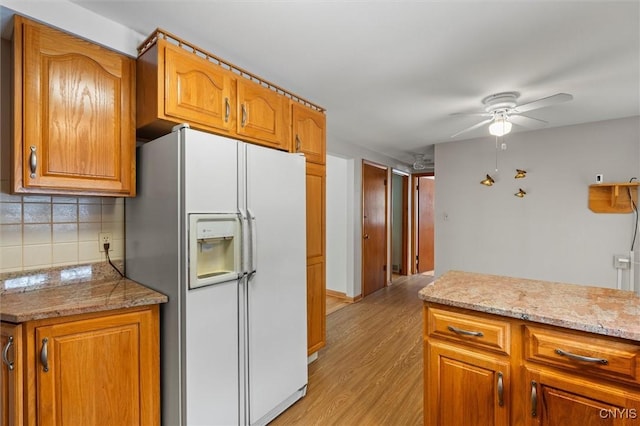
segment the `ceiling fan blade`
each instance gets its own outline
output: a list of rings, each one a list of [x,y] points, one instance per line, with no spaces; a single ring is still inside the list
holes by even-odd
[[[451,136],[453,138],[461,134],[475,129],[480,127],[493,121],[493,117],[483,121],[465,129],[460,131],[456,133]]]
[[[493,116],[493,114],[488,112],[475,112],[471,113],[451,113],[450,116],[480,116],[489,117]]]
[[[547,125],[549,122],[542,120],[522,115],[517,114],[515,115],[510,115],[507,120],[517,125],[529,128],[541,128]]]
[[[515,112],[520,113],[529,111],[545,107],[572,100],[573,96],[569,94],[563,93],[559,93],[554,95],[536,100],[522,105],[517,106],[514,110]]]

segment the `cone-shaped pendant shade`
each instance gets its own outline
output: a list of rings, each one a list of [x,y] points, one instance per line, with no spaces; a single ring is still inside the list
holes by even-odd
[[[485,179],[480,182],[482,184],[486,186],[492,186],[495,181],[494,180],[491,176],[487,174]]]
[[[518,192],[514,194],[516,197],[523,198],[526,194],[526,192],[522,189],[520,187]]]

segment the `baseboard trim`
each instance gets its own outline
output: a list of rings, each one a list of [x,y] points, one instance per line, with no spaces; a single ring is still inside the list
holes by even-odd
[[[326,289],[326,295],[342,299],[348,302],[353,303],[358,301],[362,299],[362,295],[358,295],[354,297],[349,297],[343,292],[335,291],[330,289]]]

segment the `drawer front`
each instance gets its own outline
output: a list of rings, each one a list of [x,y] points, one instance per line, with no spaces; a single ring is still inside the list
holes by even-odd
[[[640,345],[592,335],[584,335],[576,332],[525,326],[525,356],[527,361],[533,361],[560,368],[583,372],[587,374],[615,380],[622,380],[635,383],[640,383]]]
[[[487,349],[504,354],[509,354],[510,350],[510,325],[508,321],[502,321],[473,314],[468,314],[435,308],[428,308],[427,315],[427,336],[433,338],[440,338],[478,348]]]

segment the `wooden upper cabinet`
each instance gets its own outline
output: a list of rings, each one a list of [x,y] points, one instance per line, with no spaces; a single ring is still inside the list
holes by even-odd
[[[292,103],[292,150],[295,152],[301,152],[305,154],[307,161],[319,164],[325,164],[326,160],[326,118],[324,113],[309,108],[297,103]]]
[[[290,151],[290,122],[289,99],[280,94],[249,80],[237,79],[237,115],[238,119],[237,126],[237,134],[249,138],[259,143],[279,149]]]
[[[235,127],[235,78],[231,73],[208,60],[194,53],[160,39],[153,47],[140,56],[137,64],[138,132],[141,136],[151,138],[170,132],[173,126],[180,123],[189,123],[191,127],[206,131],[213,131],[224,134]]]
[[[13,190],[19,193],[51,193],[135,196],[135,128],[133,114],[135,110],[134,83],[135,63],[133,59],[74,36],[51,28],[16,15],[14,19],[14,159]]]

